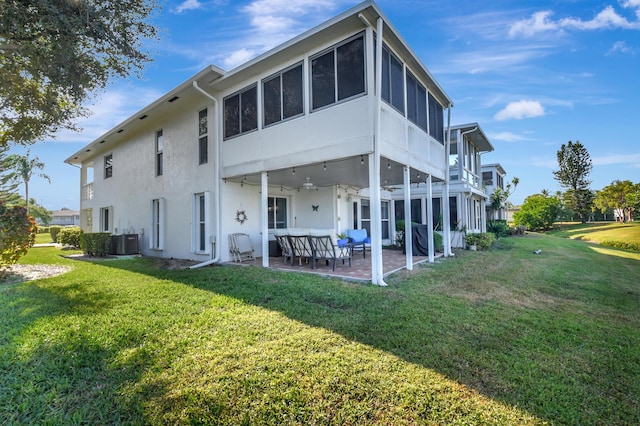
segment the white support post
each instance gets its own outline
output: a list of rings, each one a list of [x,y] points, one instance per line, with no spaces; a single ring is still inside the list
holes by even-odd
[[[407,270],[413,270],[412,235],[412,227],[411,225],[412,221],[411,212],[410,169],[408,166],[404,166],[403,174],[404,198],[404,204],[405,232],[404,236],[406,259],[406,266]]]
[[[268,224],[268,175],[266,171],[261,172],[261,206],[262,250],[262,267],[269,267],[269,249],[268,245],[269,241]]]
[[[433,217],[433,209],[429,208],[427,211],[427,220],[428,242],[428,248],[429,252],[428,254],[429,262],[432,263],[434,262],[434,258],[435,246],[434,242]],[[427,199],[431,201],[433,196],[432,185],[432,176],[430,173],[427,177],[427,183],[426,181],[427,189]]]

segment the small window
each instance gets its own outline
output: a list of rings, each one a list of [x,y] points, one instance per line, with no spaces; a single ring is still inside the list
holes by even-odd
[[[226,139],[257,129],[257,86],[254,85],[224,99],[224,133]]]
[[[151,225],[150,250],[162,250],[164,247],[164,222],[165,200],[162,198],[152,200],[151,207],[152,212]]]
[[[282,72],[263,80],[263,125],[268,126],[286,119],[303,114],[303,100],[302,63],[295,66]]]
[[[113,154],[109,154],[104,157],[104,179],[111,178],[113,174],[112,166],[113,166]]]
[[[193,214],[192,237],[192,251],[195,253],[203,254],[211,252],[209,241],[210,230],[209,229],[209,223],[210,211],[209,213],[210,197],[209,192],[202,192],[193,195]]]
[[[203,109],[205,110],[200,111],[198,117],[198,145],[199,165],[206,164],[208,161],[208,124],[207,109]]]
[[[100,232],[112,232],[112,210],[110,207],[100,208]]]
[[[161,176],[163,173],[163,130],[158,130],[156,133],[155,147],[156,149],[156,176]]]
[[[287,199],[283,197],[269,197],[267,201],[268,201],[268,229],[282,229],[287,228],[288,224],[287,215]]]
[[[365,70],[364,35],[361,34],[340,44],[321,54],[311,59],[311,71],[312,109],[318,109],[331,104],[352,98],[365,93]]]

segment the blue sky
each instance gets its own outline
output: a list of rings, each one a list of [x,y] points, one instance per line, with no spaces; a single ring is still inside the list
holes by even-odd
[[[518,176],[520,184],[510,200],[517,205],[527,196],[547,189],[553,192],[561,189],[551,174],[557,167],[556,153],[564,142],[580,140],[587,149],[593,161],[592,189],[597,190],[617,179],[640,183],[640,0],[474,1],[379,0],[378,5],[454,102],[452,124],[479,123],[496,149],[483,157],[483,163],[500,163],[508,173],[507,180]],[[40,142],[30,148],[46,164],[45,172],[51,177],[51,184],[34,176],[30,186],[30,196],[49,209],[79,208],[79,170],[62,162],[69,156],[120,122],[210,64],[228,70],[324,21],[358,3],[344,0],[166,0],[152,21],[159,29],[160,41],[147,44],[156,61],[149,64],[141,77],[115,81],[102,92],[95,94],[91,117],[77,122],[84,130],[79,133],[61,132],[55,140]],[[26,148],[14,148],[13,152],[23,153]]]

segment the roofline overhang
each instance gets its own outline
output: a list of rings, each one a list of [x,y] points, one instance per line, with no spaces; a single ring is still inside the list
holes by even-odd
[[[456,125],[451,126],[451,131],[459,130],[462,132],[468,132],[467,134],[474,143],[478,149],[482,153],[486,153],[494,151],[494,147],[478,123],[466,123],[468,124]]]

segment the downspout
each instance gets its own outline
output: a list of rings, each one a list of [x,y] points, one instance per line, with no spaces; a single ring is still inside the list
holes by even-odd
[[[216,239],[219,245],[221,230],[221,216],[220,212],[221,200],[220,186],[221,176],[221,160],[218,136],[219,132],[219,115],[218,100],[199,86],[195,80],[192,84],[194,89],[201,93],[212,101],[214,106],[214,153],[216,160],[215,169],[214,188],[215,195],[214,198],[214,213],[216,217],[215,226],[215,233],[211,242],[213,251],[212,255],[212,259],[189,267],[189,269],[194,269],[220,262],[220,249],[216,250]]]

